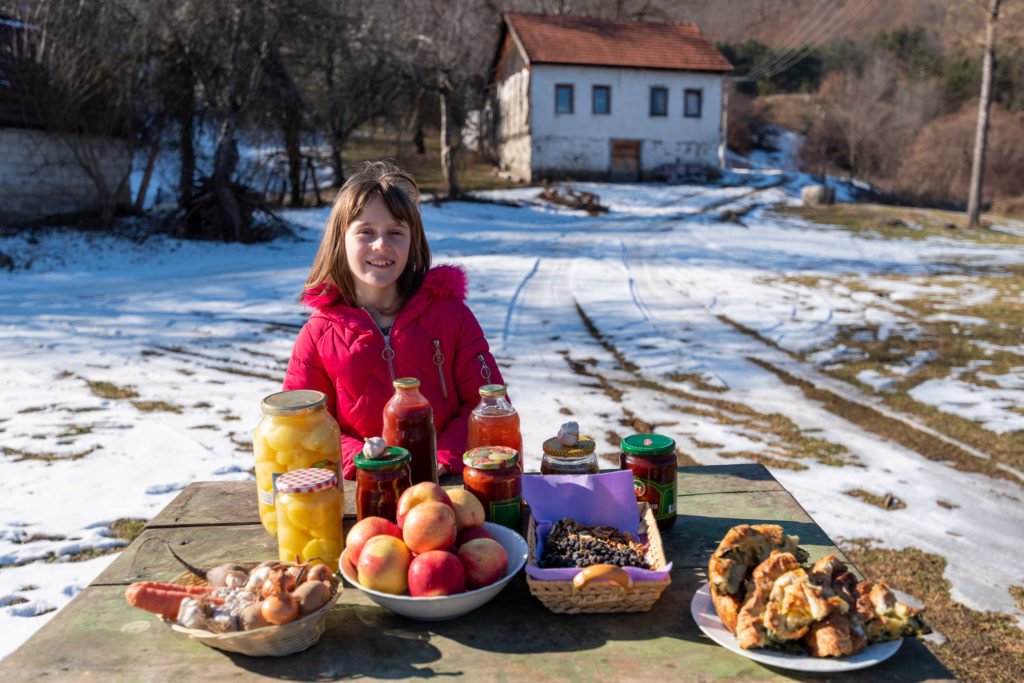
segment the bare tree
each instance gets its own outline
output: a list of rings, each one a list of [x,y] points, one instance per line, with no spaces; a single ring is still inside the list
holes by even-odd
[[[981,92],[979,102],[967,212],[969,227],[977,228],[980,224],[981,199],[991,104],[991,90],[996,28],[999,18],[1001,0],[990,0],[988,11],[988,19],[986,27],[982,73]]]

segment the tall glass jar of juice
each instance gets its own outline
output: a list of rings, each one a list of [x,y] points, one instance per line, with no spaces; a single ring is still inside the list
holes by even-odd
[[[495,384],[486,384],[479,389],[481,400],[468,418],[468,428],[467,451],[482,446],[503,446],[511,448],[521,455],[518,460],[520,472],[522,470],[522,440],[519,415],[509,402],[505,385]]]
[[[410,454],[405,448],[389,447],[380,458],[370,458],[364,452],[357,453],[354,459],[356,470],[356,502],[357,522],[369,516],[382,517],[396,523],[398,498],[411,485]]]
[[[432,408],[429,402],[419,391],[420,381],[415,378],[400,378],[392,381],[396,391],[384,408],[382,437],[389,446],[396,446],[408,450],[410,455],[411,484],[427,481],[438,483],[436,445],[436,436]]]
[[[292,470],[307,468],[324,468],[338,473],[340,434],[338,425],[326,408],[326,395],[319,391],[307,390],[277,392],[264,398],[261,403],[262,417],[254,432],[253,442],[259,513],[264,528],[273,536],[277,535],[277,519],[274,508],[275,500],[274,482],[280,475]]]
[[[291,471],[280,476],[276,483],[277,494],[276,505],[279,557],[280,561],[322,562],[336,572],[343,547],[343,491],[337,487],[337,474],[331,470],[310,468]]]
[[[522,475],[516,463],[520,455],[513,449],[502,446],[484,446],[467,451],[463,457],[465,468],[463,474],[464,488],[475,496],[483,504],[486,521],[502,525],[519,532],[521,531]]]

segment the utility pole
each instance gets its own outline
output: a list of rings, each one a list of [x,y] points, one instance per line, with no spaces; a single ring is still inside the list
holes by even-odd
[[[995,28],[998,21],[1001,0],[990,0],[989,13],[985,37],[981,87],[968,203],[968,227],[975,228],[980,226],[980,215],[985,159],[991,103],[991,88],[995,41]]]

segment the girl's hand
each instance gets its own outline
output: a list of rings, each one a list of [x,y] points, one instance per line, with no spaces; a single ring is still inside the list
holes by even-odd
[[[449,466],[445,464],[438,464],[438,477],[445,477],[451,473]]]

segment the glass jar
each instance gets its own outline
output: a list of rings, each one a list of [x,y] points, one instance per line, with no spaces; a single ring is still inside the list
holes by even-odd
[[[591,437],[580,436],[578,442],[573,446],[567,446],[561,443],[557,437],[552,437],[543,442],[543,456],[541,466],[541,474],[596,474],[600,472],[596,453],[596,444]]]
[[[519,454],[518,467],[522,472],[522,438],[520,428],[520,417],[508,400],[506,386],[499,384],[487,384],[478,389],[481,400],[469,416],[468,427],[467,450],[483,446],[505,446],[513,449]]]
[[[320,562],[329,566],[334,572],[338,572],[338,561],[343,548],[343,491],[337,487],[337,474],[329,469],[301,469],[282,474],[275,483],[277,491],[276,505],[279,559],[285,561]]]
[[[397,502],[403,491],[411,486],[410,471],[410,454],[405,448],[389,447],[384,457],[375,459],[368,458],[361,452],[356,455],[354,461],[356,469],[356,500],[357,522],[369,516],[383,517],[395,523],[397,518]]]
[[[275,492],[274,481],[281,475],[289,471],[306,468],[323,468],[338,473],[340,430],[337,423],[327,410],[326,394],[308,389],[274,393],[261,400],[262,417],[253,433],[253,443],[259,512],[261,522],[269,534],[276,536]]]
[[[415,378],[400,378],[393,381],[396,392],[385,406],[383,414],[383,431],[382,436],[387,444],[408,450],[410,454],[411,483],[415,484],[424,481],[438,482],[436,448],[436,436],[432,408],[429,402],[419,391],[420,381]]]
[[[675,523],[677,514],[677,459],[674,440],[667,436],[656,434],[635,434],[621,440],[620,469],[632,469],[634,480],[634,488],[638,502],[647,502],[654,511],[659,529],[669,529]]]
[[[463,457],[464,466],[463,481],[464,488],[479,499],[484,508],[486,521],[505,526],[517,532],[521,531],[522,486],[520,469],[517,464],[520,454],[511,448],[500,446],[488,446],[475,448],[466,452]]]

